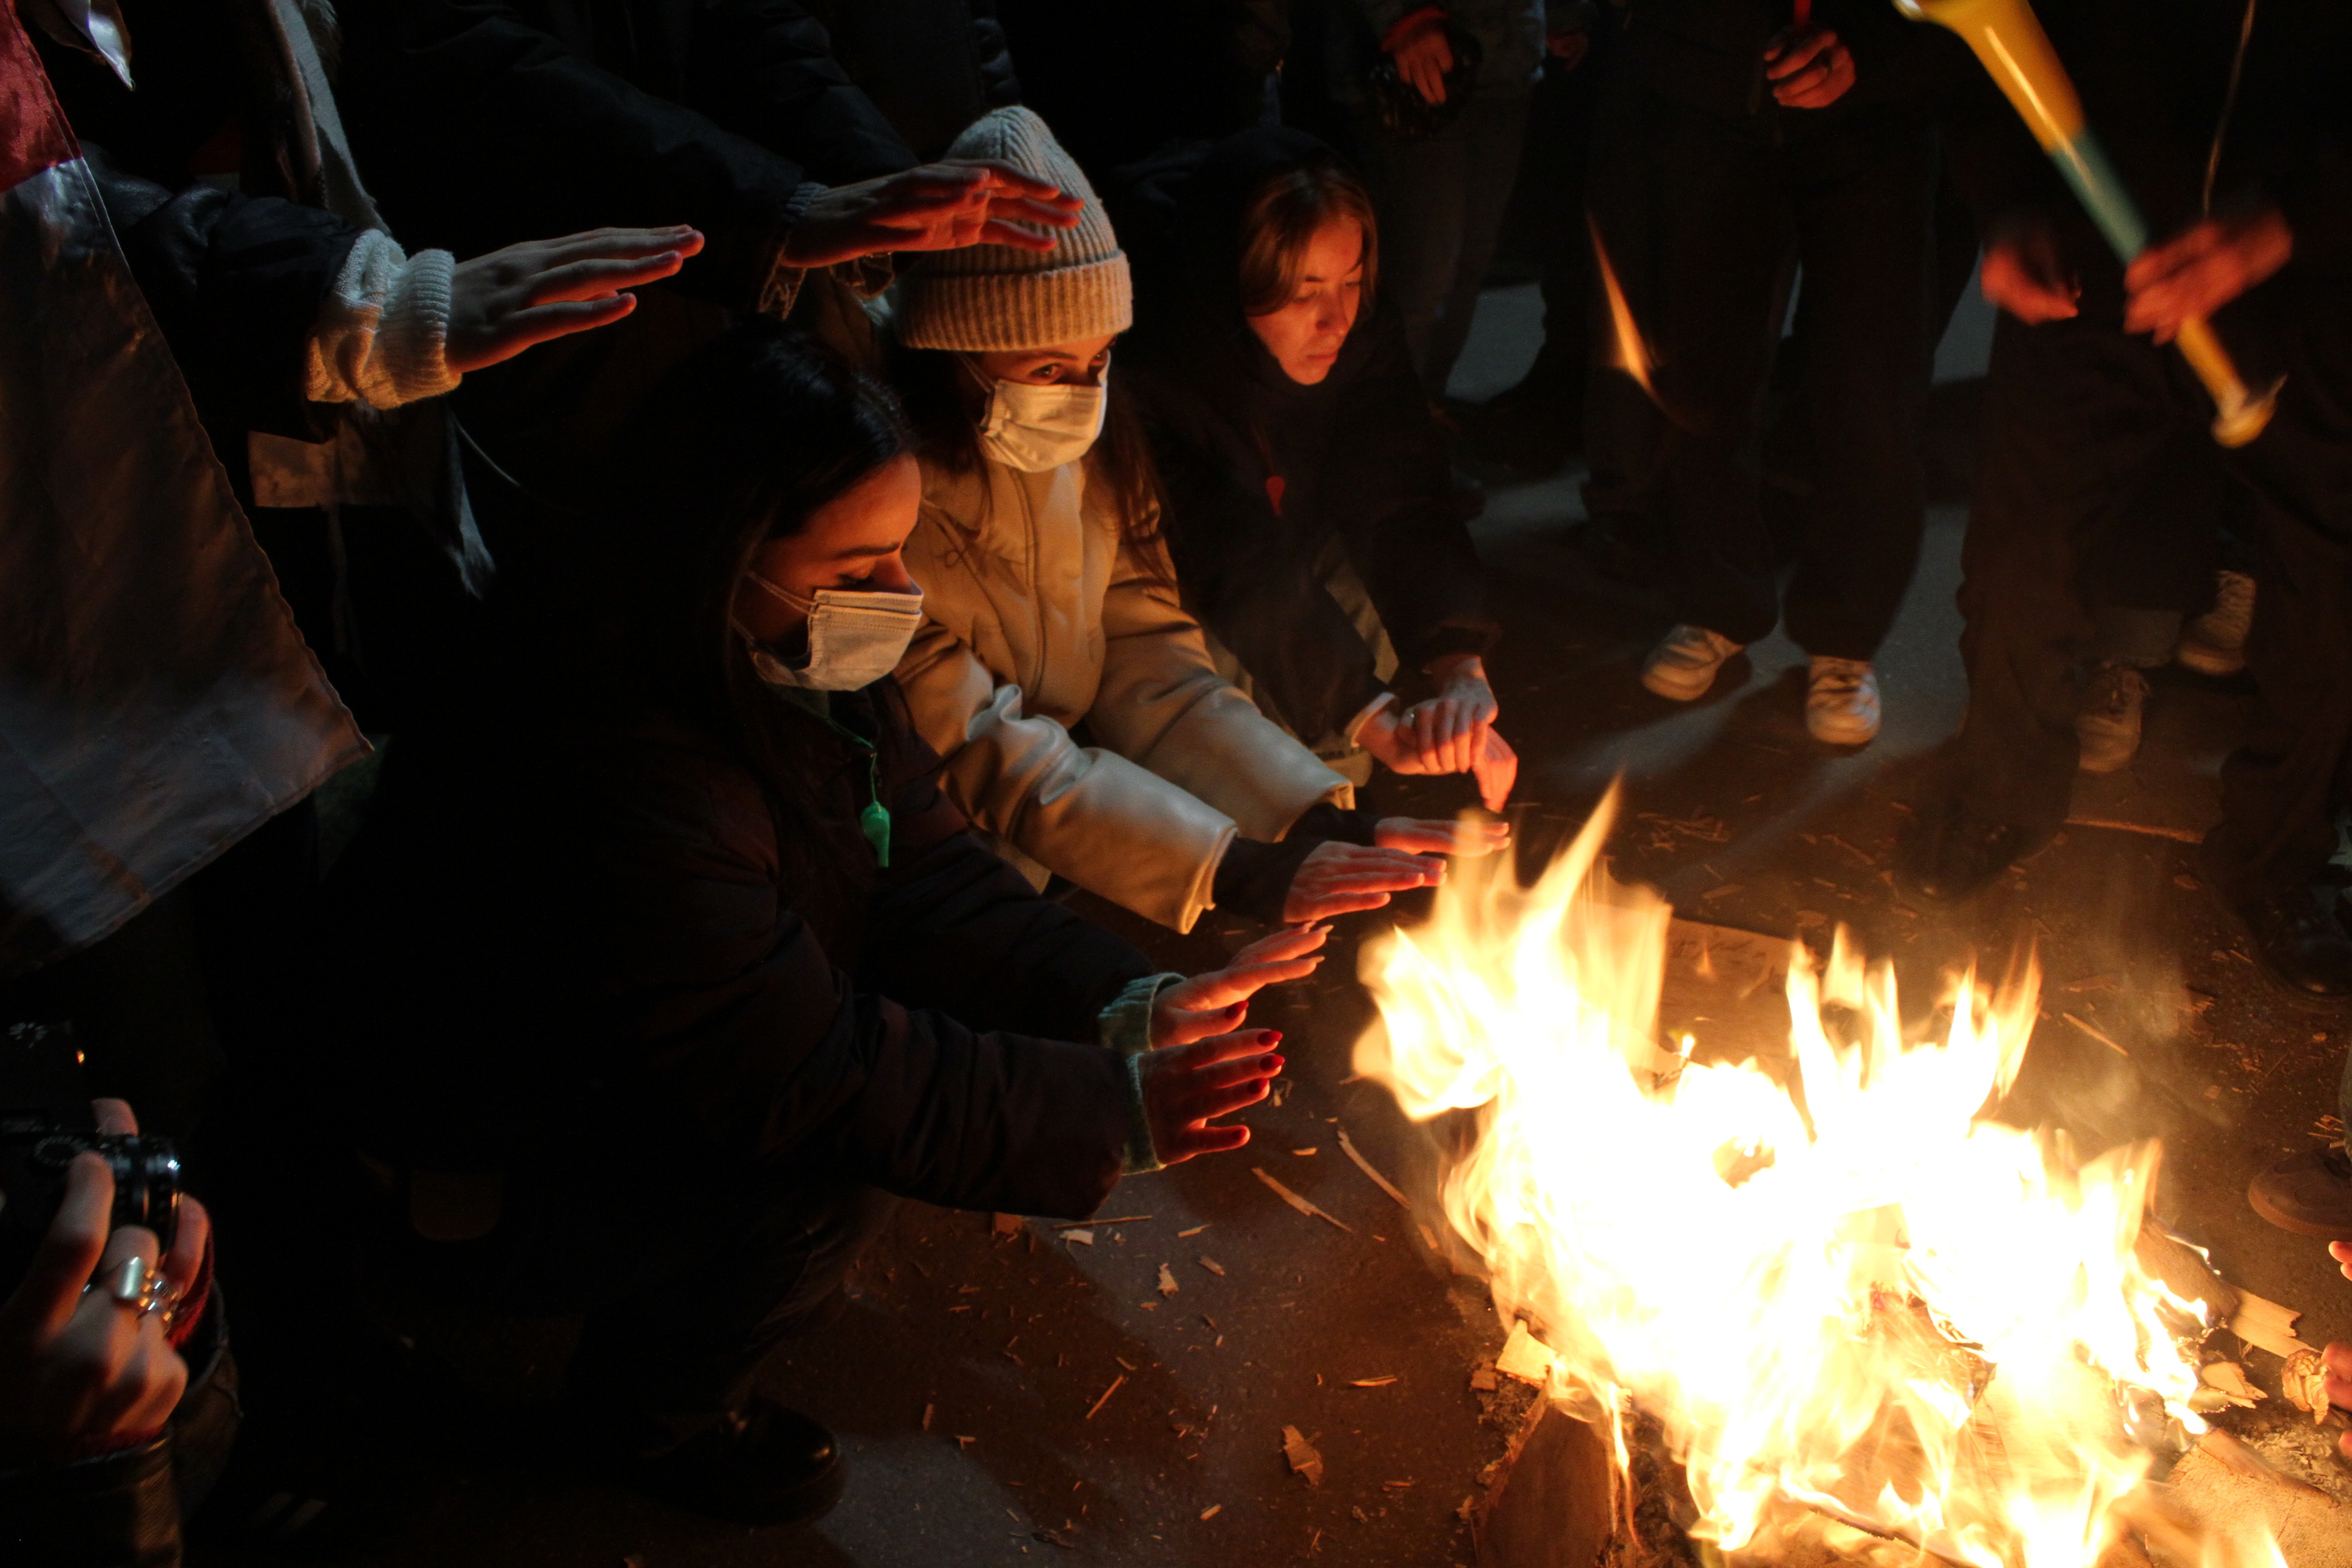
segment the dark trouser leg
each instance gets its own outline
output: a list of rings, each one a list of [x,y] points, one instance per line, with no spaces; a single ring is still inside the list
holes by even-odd
[[[1630,531],[1632,513],[1666,531],[1683,576],[1677,617],[1746,644],[1768,634],[1779,617],[1769,542],[1758,505],[1754,433],[1762,390],[1778,335],[1770,307],[1780,266],[1791,243],[1775,155],[1770,146],[1638,89],[1626,89],[1606,110],[1609,126],[1598,135],[1591,195],[1595,221],[1640,329],[1654,352],[1662,418],[1622,369],[1599,368],[1589,391],[1588,434],[1595,477],[1587,506]],[[1601,302],[1595,350],[1613,359],[1617,345]]]
[[[1376,204],[1380,230],[1380,292],[1381,306],[1401,311],[1411,357],[1418,373],[1426,363],[1453,279],[1467,208],[1458,122],[1437,136],[1416,142],[1394,136],[1368,117],[1359,122],[1357,141],[1367,182]]]
[[[2306,886],[2335,848],[2332,806],[2352,735],[2352,315],[2340,301],[2315,298],[2294,317],[2286,383],[2270,427],[2232,460],[2254,494],[2262,587],[2246,653],[2262,698],[2245,745],[2223,767],[2224,822],[2208,837],[2204,855],[2209,873],[2223,895],[2240,902]]]
[[[784,1338],[819,1325],[857,1256],[877,1237],[896,1206],[896,1198],[836,1173],[800,1164],[747,1174],[707,1165],[647,1177],[653,1184],[621,1198],[600,1240],[611,1251],[605,1286],[593,1306],[570,1376],[574,1397],[591,1405],[617,1406],[654,1419],[682,1438],[744,1404],[760,1364]]]
[[[2077,668],[2093,629],[2079,582],[2084,564],[2102,551],[2117,515],[2111,498],[2128,489],[2167,439],[2187,426],[2188,416],[2171,395],[2159,350],[2114,329],[2077,321],[2028,328],[2005,315],[1998,324],[1985,398],[1979,483],[1963,550],[1962,650],[1969,679],[1969,707],[1951,752],[1957,807],[1976,819],[2046,829],[2064,821],[2076,762]]]
[[[1814,460],[1802,552],[1786,604],[1790,636],[1812,655],[1870,660],[1891,626],[1916,565],[1924,521],[1919,440],[1929,375],[1934,142],[1925,125],[1838,137],[1788,151],[1802,269],[1794,332],[1804,352],[1800,389]]]
[[[1454,146],[1454,179],[1461,191],[1459,226],[1437,317],[1416,360],[1425,392],[1433,398],[1442,396],[1465,343],[1482,286],[1499,241],[1527,132],[1531,94],[1522,92],[1475,98],[1447,133]]]

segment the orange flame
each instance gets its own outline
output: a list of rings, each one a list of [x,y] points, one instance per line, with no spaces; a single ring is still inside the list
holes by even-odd
[[[1603,240],[1596,219],[1588,213],[1588,224],[1609,307],[1615,342],[1612,365],[1629,374],[1653,400],[1664,408],[1653,379],[1653,358],[1642,336]]]
[[[1967,1568],[2091,1568],[2147,1499],[2147,1433],[2198,1433],[2196,1336],[2206,1315],[2141,1268],[2134,1247],[2158,1164],[2154,1142],[2080,1159],[2063,1132],[2037,1134],[1991,1119],[2015,1079],[2036,1016],[2037,971],[1996,990],[1962,976],[1948,996],[1939,1038],[1905,1028],[1891,964],[1867,968],[1840,931],[1825,966],[1791,948],[1788,1056],[1726,1064],[1655,1045],[1671,910],[1653,893],[1614,883],[1598,864],[1618,803],[1615,792],[1534,887],[1519,888],[1504,864],[1457,863],[1427,925],[1368,945],[1362,969],[1381,1016],[1356,1047],[1356,1070],[1386,1085],[1411,1118],[1470,1111],[1480,1131],[1444,1180],[1446,1220],[1485,1263],[1505,1322],[1528,1316],[1555,1357],[1555,1398],[1655,1417],[1700,1513],[1693,1535],[1759,1562],[1793,1561],[1800,1530],[1895,1537]],[[2202,1568],[2276,1568],[2266,1534],[2204,1540]]]

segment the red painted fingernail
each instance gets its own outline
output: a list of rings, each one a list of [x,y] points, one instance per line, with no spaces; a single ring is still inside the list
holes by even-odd
[[[1278,1043],[1285,1037],[1280,1030],[1266,1029],[1259,1031],[1263,1041],[1268,1047]]]

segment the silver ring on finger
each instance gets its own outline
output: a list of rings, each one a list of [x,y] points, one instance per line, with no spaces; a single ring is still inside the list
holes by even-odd
[[[155,1310],[164,1295],[164,1275],[143,1258],[134,1253],[109,1270],[86,1289],[101,1289],[114,1301],[143,1316]]]

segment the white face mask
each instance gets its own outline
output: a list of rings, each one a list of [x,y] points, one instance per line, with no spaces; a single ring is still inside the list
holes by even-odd
[[[980,430],[980,447],[990,460],[1024,472],[1045,472],[1080,460],[1097,440],[1105,422],[1108,370],[1095,385],[994,382],[990,386],[991,399]]]
[[[752,666],[761,679],[772,686],[829,691],[857,690],[888,675],[900,661],[920,623],[923,596],[919,587],[910,593],[822,590],[806,599],[753,573],[751,581],[807,616],[808,658],[797,669],[750,637]]]

